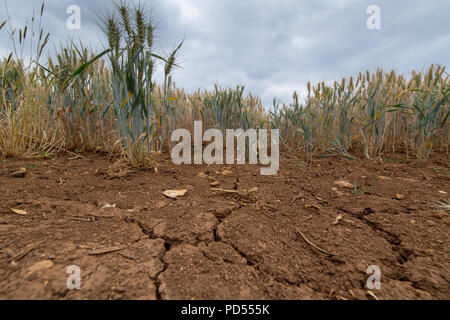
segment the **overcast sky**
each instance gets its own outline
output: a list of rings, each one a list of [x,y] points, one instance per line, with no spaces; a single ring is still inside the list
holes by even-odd
[[[450,0],[418,0],[205,0],[141,0],[141,3],[152,9],[154,18],[158,23],[158,48],[168,53],[185,37],[185,43],[181,52],[181,64],[183,68],[175,71],[174,76],[177,85],[191,91],[201,88],[211,89],[215,82],[227,87],[242,84],[253,93],[262,97],[265,104],[271,105],[274,96],[288,103],[294,90],[304,94],[307,82],[330,81],[380,67],[406,74],[415,69],[420,70],[434,63],[448,66],[450,57]],[[44,21],[45,30],[51,33],[51,42],[57,46],[70,38],[78,39],[98,50],[104,48],[105,38],[97,22],[96,15],[102,15],[111,5],[111,0],[47,0]],[[31,16],[34,7],[39,12],[41,0],[7,0],[9,10],[13,25],[22,26]],[[71,5],[78,5],[81,10],[81,30],[70,30],[66,27],[67,9]],[[368,30],[367,25],[367,9],[372,4],[381,8],[381,30]],[[4,29],[0,32],[0,55],[7,55],[12,50]],[[1,22],[5,17],[5,0],[0,0],[0,12]]]

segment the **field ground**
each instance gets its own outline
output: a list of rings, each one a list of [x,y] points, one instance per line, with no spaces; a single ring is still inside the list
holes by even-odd
[[[103,156],[87,154],[42,160],[17,159],[1,161],[0,170],[0,299],[320,299],[450,299],[450,233],[448,211],[435,209],[436,202],[449,202],[449,167],[446,155],[436,155],[430,161],[406,160],[400,156],[386,156],[383,163],[364,160],[352,161],[341,158],[318,159],[309,167],[300,167],[288,161],[282,162],[279,174],[271,177],[260,176],[258,166],[175,166],[163,158],[157,172],[128,169]],[[366,269],[372,265],[380,266],[382,274],[382,288],[369,293],[365,287],[367,278]],[[66,267],[77,264],[81,269],[81,290],[68,290]],[[176,200],[166,198],[162,193],[169,189],[185,189],[189,192]],[[348,189],[333,184],[341,180],[356,184],[356,188]],[[28,168],[25,177],[10,176],[22,167]],[[221,182],[213,191],[210,184],[215,181]],[[315,247],[333,254],[320,253]]]

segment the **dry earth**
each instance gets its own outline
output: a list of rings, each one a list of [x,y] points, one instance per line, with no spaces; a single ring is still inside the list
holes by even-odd
[[[0,162],[0,299],[376,299],[450,299],[450,261],[448,212],[434,208],[437,201],[449,202],[449,169],[446,155],[436,156],[430,161],[407,161],[404,157],[392,155],[382,163],[373,161],[354,161],[338,158],[321,159],[305,169],[285,160],[277,176],[261,177],[257,166],[173,166],[167,159],[163,159],[157,173],[149,170],[132,170],[102,156],[86,154],[81,157],[59,157],[48,160],[11,159]],[[372,265],[380,266],[382,274],[382,289],[368,292],[366,269]],[[67,266],[78,265],[81,271],[81,290],[67,290]],[[163,192],[168,189],[189,191],[175,200],[164,197]],[[335,181],[345,181],[357,186],[351,189],[336,185]],[[25,167],[25,175],[16,172]],[[314,246],[329,253],[320,252]]]

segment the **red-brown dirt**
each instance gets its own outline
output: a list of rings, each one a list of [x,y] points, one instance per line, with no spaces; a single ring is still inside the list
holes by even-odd
[[[0,167],[0,298],[5,299],[376,299],[450,299],[450,264],[448,212],[435,207],[436,201],[449,202],[449,162],[443,154],[428,161],[406,160],[398,155],[381,161],[352,161],[340,158],[318,159],[309,167],[300,167],[289,161],[283,161],[278,175],[268,177],[260,176],[258,166],[174,166],[166,159],[162,159],[157,171],[128,169],[103,156],[87,154],[82,157],[59,157],[48,160],[3,160]],[[367,268],[372,265],[381,267],[381,290],[366,290]],[[67,266],[78,265],[81,271],[81,290],[67,290]],[[166,198],[162,193],[169,189],[185,189],[189,192],[176,200]],[[357,189],[347,189],[333,184],[340,179],[357,185]],[[22,167],[28,168],[25,177],[12,177]],[[211,188],[211,181],[219,181],[220,185]],[[318,251],[315,246],[336,256]],[[114,208],[102,208],[108,204]]]

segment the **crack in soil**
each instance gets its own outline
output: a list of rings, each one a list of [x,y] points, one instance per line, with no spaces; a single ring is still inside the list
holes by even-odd
[[[367,219],[368,216],[375,213],[371,208],[367,208],[361,213],[355,215],[355,214],[344,209],[340,207],[340,210],[346,213],[349,213],[368,226],[374,231],[380,234],[382,238],[388,242],[391,246],[392,251],[397,255],[397,261],[400,266],[392,265],[396,272],[395,271],[394,277],[389,277],[393,280],[410,283],[415,289],[419,289],[416,282],[412,281],[411,277],[407,268],[405,270],[404,266],[407,262],[412,260],[416,256],[414,250],[408,248],[402,245],[402,241],[398,235],[390,231],[385,229],[382,225],[376,222]]]
[[[216,236],[217,242],[226,244],[232,247],[241,257],[245,259],[247,265],[254,268],[257,266],[258,262],[254,261],[252,261],[253,259],[247,255],[237,247],[237,246],[222,239],[217,235]]]
[[[135,224],[141,231],[141,232],[149,237],[149,239],[154,240],[160,239],[164,240],[164,246],[165,250],[162,254],[162,258],[157,259],[162,263],[163,267],[161,271],[155,274],[154,278],[149,277],[151,281],[155,284],[156,290],[155,296],[157,301],[162,300],[160,290],[161,282],[158,277],[167,270],[169,264],[164,261],[164,255],[169,251],[170,251],[174,244],[171,244],[162,238],[156,238],[153,233],[153,230],[149,230],[145,227],[141,221],[128,217],[124,219],[126,223],[131,224]]]
[[[391,244],[392,249],[398,256],[398,262],[402,265],[409,261],[411,257],[415,257],[414,251],[403,246],[402,241],[399,236],[384,228],[383,226],[376,222],[368,220],[367,217],[368,216],[375,213],[371,208],[367,208],[362,212],[358,214],[354,214],[354,213],[342,208],[339,209],[345,213],[348,213],[355,217],[362,222],[369,226],[373,231],[381,233],[381,237]]]
[[[389,231],[384,228],[378,223],[370,221],[364,217],[360,220],[365,222],[371,228],[376,231],[380,231],[383,236],[382,237],[391,244],[392,249],[398,256],[397,261],[402,265],[406,264],[406,263],[416,256],[413,250],[406,247],[402,244],[402,241],[399,236]]]
[[[163,263],[163,267],[162,271],[157,274],[156,274],[154,282],[156,287],[156,300],[163,300],[160,292],[161,282],[159,278],[160,275],[166,271],[169,265],[169,264],[164,261],[164,258],[162,258],[161,261],[162,265]],[[168,252],[166,251],[164,254],[165,254]],[[162,256],[164,257],[164,255]]]
[[[430,203],[438,197],[435,189],[447,182],[445,178],[428,171],[433,188],[417,182],[413,185],[393,179],[387,183],[379,179],[380,174],[371,163],[362,161],[349,163],[337,158],[330,162],[318,159],[308,172],[299,173],[298,169],[283,165],[280,169],[280,178],[255,178],[251,168],[232,168],[233,176],[219,176],[222,188],[231,190],[234,179],[238,176],[236,187],[259,187],[258,195],[267,195],[269,205],[273,197],[284,200],[276,207],[282,213],[268,223],[263,222],[255,215],[261,231],[256,231],[242,215],[259,208],[255,203],[240,203],[246,199],[229,195],[220,195],[219,201],[210,201],[205,195],[209,189],[207,181],[195,180],[196,170],[188,166],[171,170],[171,163],[157,174],[145,172],[122,179],[106,182],[102,175],[93,174],[83,175],[85,171],[100,170],[109,164],[104,157],[92,155],[92,161],[79,160],[75,165],[62,161],[57,165],[62,169],[47,173],[47,168],[32,168],[27,176],[19,180],[1,176],[0,191],[6,198],[0,211],[0,228],[7,231],[13,225],[14,234],[1,233],[1,243],[7,243],[18,234],[29,234],[32,241],[45,237],[47,247],[41,251],[59,267],[68,260],[66,250],[72,246],[124,243],[135,249],[135,241],[158,240],[158,254],[154,257],[155,268],[151,278],[152,298],[162,300],[166,293],[163,285],[172,285],[172,281],[179,281],[189,294],[202,293],[205,287],[215,287],[209,278],[203,284],[191,283],[191,274],[178,274],[176,267],[186,262],[171,251],[179,245],[195,246],[208,259],[240,266],[238,272],[248,271],[287,290],[285,297],[297,298],[288,287],[302,287],[304,283],[317,292],[316,297],[329,298],[328,291],[323,295],[322,288],[337,288],[344,297],[350,297],[338,287],[347,279],[352,289],[364,290],[363,274],[366,260],[379,260],[390,272],[385,278],[398,290],[394,293],[380,292],[379,298],[389,297],[404,298],[405,290],[419,289],[439,298],[449,297],[449,291],[444,287],[449,278],[445,267],[449,261],[435,242],[440,237],[443,241],[447,226],[436,223],[419,234],[410,233],[408,227],[400,224],[409,222],[408,218],[396,215],[398,225],[384,224],[371,214],[383,212],[388,206],[388,213],[399,212],[408,205],[420,207],[420,201]],[[357,213],[352,208],[340,210],[363,222],[352,225],[359,230],[351,240],[357,241],[368,239],[374,242],[370,257],[365,249],[366,243],[362,247],[343,245],[341,255],[361,259],[361,265],[353,264],[333,266],[307,252],[299,256],[285,256],[294,252],[296,238],[277,239],[276,230],[286,230],[294,223],[299,223],[298,211],[303,209],[288,202],[301,190],[308,202],[317,200],[334,210],[348,204],[349,199],[325,191],[338,176],[348,180],[356,180],[360,185],[363,174],[371,184],[375,198],[361,194],[355,201],[360,205],[372,207]],[[26,298],[40,295],[46,298],[69,299],[75,295],[40,288],[41,273],[31,279],[19,277],[39,258],[37,253],[24,257],[15,269],[0,259],[2,272],[0,291],[1,296]],[[108,219],[101,217],[92,223],[74,222],[70,217],[85,216],[86,210],[97,210],[99,199],[113,199],[117,204],[118,216]],[[189,194],[178,202],[177,208],[168,209],[160,208],[158,203],[167,201],[161,194],[161,188],[173,187],[175,177],[179,186],[190,190]],[[114,272],[121,272],[119,256],[111,255],[103,260],[86,260],[81,262],[102,273],[98,266],[104,264]],[[104,298],[108,290],[99,283],[93,283],[89,292],[79,294],[80,298]],[[311,234],[329,226],[329,219],[314,216],[318,222],[309,224]],[[126,293],[131,296],[135,295],[140,283],[135,274],[130,271],[130,286]],[[347,225],[335,230],[336,235],[346,237],[353,229]],[[264,284],[258,284],[264,297],[273,297],[274,291]],[[29,211],[27,216],[11,215],[10,207]],[[137,204],[144,209],[132,214],[125,213],[124,209]],[[397,192],[409,193],[404,201],[391,201]],[[417,168],[413,165],[400,169],[406,174],[414,174]],[[205,268],[208,276],[216,277],[219,270]],[[23,166],[23,160],[11,160],[8,166]],[[428,217],[417,211],[419,223],[425,223]],[[425,259],[419,252],[434,249]],[[72,255],[78,259],[85,258],[82,252]],[[243,229],[244,235],[234,232],[234,227]],[[253,243],[261,245],[262,251],[253,249]],[[414,274],[423,270],[431,277]],[[409,282],[398,287],[391,282]],[[146,214],[149,206],[156,217]],[[57,183],[62,175],[64,187]],[[11,250],[18,250],[19,245],[11,245]],[[199,170],[217,170],[204,166]],[[233,281],[243,275],[231,275]],[[149,256],[151,251],[143,251],[144,256]],[[91,191],[85,192],[88,186],[92,187]],[[203,263],[211,264],[201,257]],[[441,240],[441,247],[447,244]]]

